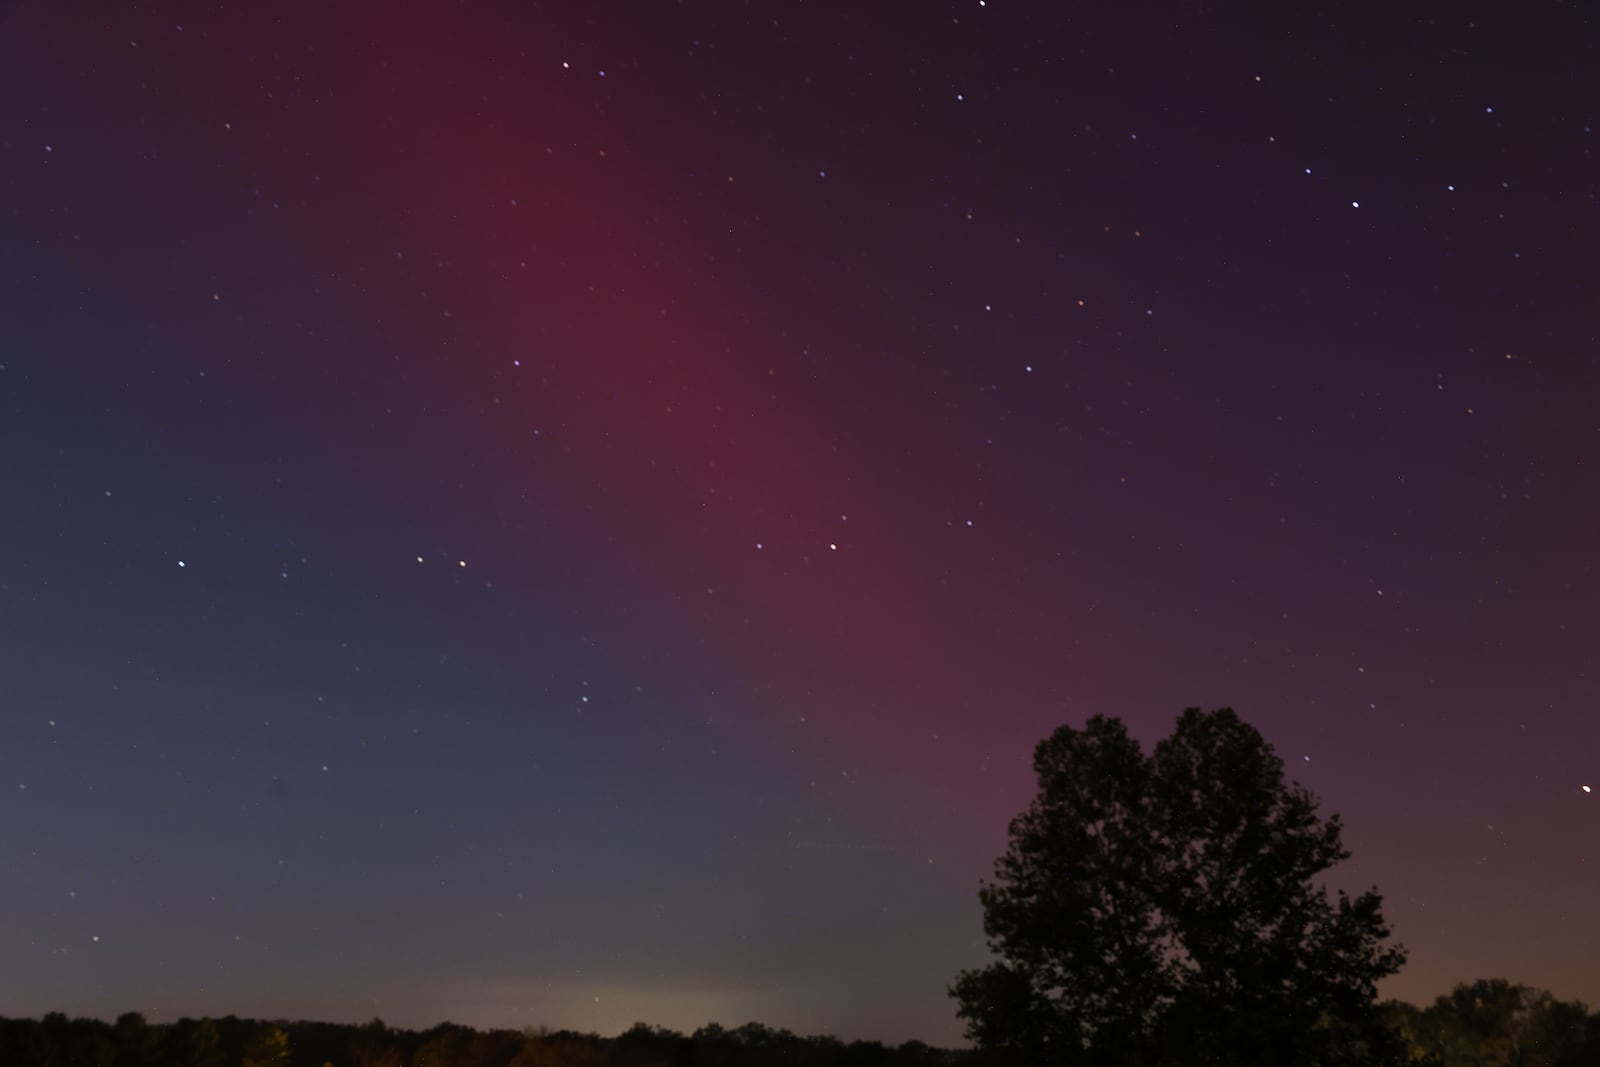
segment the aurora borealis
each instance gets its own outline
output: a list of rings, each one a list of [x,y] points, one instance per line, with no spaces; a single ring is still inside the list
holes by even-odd
[[[689,1030],[713,1019],[893,1040],[958,1041],[946,983],[985,955],[975,890],[1031,792],[1030,747],[1060,722],[1117,714],[1150,744],[1186,705],[1235,706],[1346,826],[1349,885],[1376,884],[1410,963],[1384,992],[1420,1002],[1468,978],[1503,976],[1597,1002],[1594,838],[1597,473],[1595,28],[1576,5],[1232,5],[660,3],[47,4],[0,4],[0,701],[0,1000],[7,1013],[204,1013],[619,1030],[638,1019]]]

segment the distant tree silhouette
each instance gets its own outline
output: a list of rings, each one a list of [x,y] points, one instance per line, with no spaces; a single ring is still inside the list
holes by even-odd
[[[1461,984],[1423,1010],[1407,1005],[1388,1005],[1391,1025],[1404,1040],[1418,1063],[1450,1067],[1588,1067],[1600,1061],[1600,1025],[1582,1003],[1560,1001],[1548,992],[1498,978]]]
[[[495,1059],[495,1050],[484,1041],[485,1036],[467,1027],[456,1024],[445,1023],[426,1031],[412,1061],[415,1067],[476,1067],[481,1063],[489,1063]],[[499,1058],[499,1063],[504,1063],[516,1050],[507,1048],[505,1056]]]
[[[595,1042],[582,1036],[561,1032],[554,1034],[539,1032],[526,1034],[521,1048],[510,1062],[510,1067],[582,1067],[597,1060],[599,1051]]]
[[[290,1067],[290,1057],[288,1036],[285,1030],[270,1024],[262,1024],[256,1028],[256,1032],[246,1040],[241,1062],[243,1067]]]
[[[179,1067],[199,1063],[223,1067],[411,1067],[420,1061],[453,1067],[983,1067],[1008,1058],[1034,1064],[1107,1062],[1099,1052],[1084,1049],[1072,1056],[1052,1041],[1030,1056],[1011,1048],[952,1051],[909,1040],[895,1048],[880,1042],[795,1034],[752,1022],[730,1029],[712,1023],[689,1036],[640,1022],[610,1041],[592,1034],[540,1029],[483,1031],[447,1023],[421,1033],[388,1027],[379,1020],[363,1024],[248,1019],[231,1016],[154,1025],[130,1011],[112,1023],[52,1013],[41,1019],[0,1019],[0,1067]],[[1600,1062],[1600,1014],[1541,990],[1496,979],[1462,984],[1424,1009],[1392,1000],[1379,1008],[1381,1023],[1413,1067],[1593,1067]],[[1369,1042],[1360,1027],[1325,1027],[1330,1037],[1318,1063],[1383,1063],[1382,1046]],[[1156,1048],[1136,1061],[1142,1067],[1260,1062],[1203,1052],[1189,1058]]]
[[[1414,1005],[1396,1000],[1388,1000],[1380,1006],[1379,1013],[1384,1025],[1390,1032],[1404,1059],[1414,1067],[1439,1067],[1441,1062],[1435,1052],[1428,1047],[1423,1018],[1423,1011]]]
[[[610,1061],[613,1067],[673,1067],[680,1062],[692,1061],[692,1041],[676,1031],[637,1021],[632,1027],[613,1040]]]
[[[184,1018],[172,1024],[150,1024],[139,1013],[125,1013],[114,1023],[53,1013],[39,1019],[0,1018],[0,1067],[394,1067],[672,1067],[954,1067],[965,1055],[909,1042],[893,1050],[877,1042],[844,1042],[828,1036],[800,1037],[787,1030],[751,1022],[729,1030],[713,1023],[690,1036],[641,1022],[610,1041],[593,1034],[543,1028],[480,1030],[448,1023],[420,1032],[388,1027],[380,1020],[357,1024],[238,1018]]]
[[[1384,944],[1388,935],[1376,891],[1333,901],[1314,879],[1346,857],[1338,816],[1320,821],[1312,795],[1285,781],[1282,762],[1258,732],[1228,708],[1208,713],[1191,707],[1147,758],[1119,720],[1096,716],[1081,730],[1063,726],[1035,748],[1038,796],[1010,826],[1010,845],[980,893],[990,947],[1002,958],[986,968],[963,972],[951,987],[969,1036],[991,1058],[1002,1062],[1156,1066],[1202,1064],[1230,1067],[1371,1064],[1397,1059],[1396,1044],[1375,1007],[1375,983],[1400,968],[1404,952]]]
[[[137,1012],[127,1012],[117,1017],[113,1030],[113,1039],[116,1049],[116,1064],[120,1067],[158,1067],[163,1063],[162,1046],[162,1032],[150,1026],[144,1016]]]
[[[227,1057],[222,1047],[221,1036],[217,1023],[209,1018],[198,1019],[182,1018],[170,1028],[167,1039],[168,1061],[173,1067],[226,1067]]]
[[[404,1055],[402,1048],[398,1046],[390,1030],[381,1019],[376,1017],[354,1031],[347,1044],[350,1060],[354,1067],[403,1067]]]
[[[840,1062],[845,1067],[884,1067],[891,1062],[893,1053],[880,1041],[856,1040],[847,1044]]]

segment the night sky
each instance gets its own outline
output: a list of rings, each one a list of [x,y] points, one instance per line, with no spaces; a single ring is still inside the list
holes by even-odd
[[[1153,745],[1187,705],[1236,707],[1347,827],[1340,886],[1377,886],[1411,963],[1382,992],[1423,1003],[1460,981],[1500,976],[1598,1003],[1600,756],[1596,547],[1600,547],[1600,49],[1583,4],[1261,4],[670,2],[10,3],[0,11],[0,998],[4,1014],[244,1015],[598,1030],[747,1022],[895,1042],[961,1040],[946,984],[987,957],[976,890],[1033,790],[1031,747],[1057,726],[1105,712]]]

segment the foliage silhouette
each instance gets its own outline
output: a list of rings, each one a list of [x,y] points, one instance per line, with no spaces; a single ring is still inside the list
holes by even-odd
[[[418,1032],[388,1027],[379,1020],[357,1025],[301,1021],[185,1018],[166,1025],[149,1024],[139,1013],[126,1013],[113,1025],[94,1019],[72,1019],[56,1012],[40,1020],[0,1018],[0,1067],[268,1067],[662,1067],[957,1067],[965,1054],[910,1042],[897,1048],[870,1041],[843,1042],[831,1037],[805,1037],[752,1022],[730,1029],[712,1023],[690,1036],[640,1022],[613,1040],[591,1034],[541,1029],[481,1031],[449,1023]]]
[[[0,1018],[0,1064],[4,1067],[141,1067],[189,1064],[199,1058],[223,1067],[240,1067],[255,1057],[284,1052],[284,1067],[410,1067],[431,1044],[429,1056],[446,1067],[985,1067],[996,1058],[990,1050],[940,1050],[912,1040],[894,1048],[875,1041],[844,1042],[828,1036],[804,1037],[754,1024],[729,1029],[710,1024],[690,1036],[640,1023],[613,1040],[590,1034],[541,1029],[483,1031],[447,1024],[421,1032],[390,1028],[379,1021],[356,1025],[306,1021],[187,1018],[171,1024],[151,1024],[135,1012],[120,1016],[115,1024],[54,1013],[41,1020]],[[1392,1001],[1382,1006],[1381,1017],[1416,1067],[1591,1067],[1600,1060],[1600,1014],[1590,1014],[1582,1003],[1558,1001],[1548,993],[1495,980],[1463,985],[1425,1009]],[[1073,1062],[1057,1051],[1034,1062]]]
[[[1463,983],[1424,1009],[1393,1001],[1386,1006],[1389,1025],[1402,1040],[1416,1063],[1433,1067],[1588,1067],[1600,1061],[1600,1015],[1591,1015],[1582,1003],[1557,1000],[1551,993],[1501,979]]]
[[[1174,733],[1146,756],[1119,720],[1096,716],[1081,731],[1065,725],[1037,746],[1033,761],[1040,789],[1030,808],[1011,822],[1009,850],[995,864],[995,881],[981,888],[985,930],[998,962],[960,975],[950,989],[973,1042],[997,1062],[1155,1066],[1203,1063],[1227,1067],[1368,1064],[1397,1060],[1397,1043],[1378,1017],[1375,983],[1399,969],[1404,951],[1388,946],[1377,891],[1332,899],[1315,878],[1346,857],[1337,815],[1321,821],[1309,791],[1285,781],[1282,762],[1257,731],[1227,708],[1207,713],[1192,707],[1180,716]]]

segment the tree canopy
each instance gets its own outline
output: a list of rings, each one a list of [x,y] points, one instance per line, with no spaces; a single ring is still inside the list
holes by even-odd
[[[828,1036],[801,1036],[753,1022],[729,1028],[711,1022],[690,1035],[640,1022],[614,1039],[560,1029],[480,1030],[447,1022],[421,1032],[389,1027],[379,1019],[360,1025],[308,1021],[184,1018],[168,1024],[150,1024],[139,1012],[121,1015],[114,1023],[53,1013],[41,1019],[0,1019],[0,1064],[4,1067],[404,1067],[411,1064],[444,1067],[952,1067],[963,1062],[964,1053],[933,1048],[914,1040],[894,1047],[867,1040],[842,1041]]]
[[[1558,1000],[1552,993],[1502,979],[1490,979],[1461,984],[1425,1009],[1394,1001],[1385,1006],[1387,1021],[1419,1067],[1587,1067],[1600,1061],[1600,1014],[1591,1014],[1582,1002]]]
[[[1229,708],[1206,712],[1190,707],[1148,757],[1118,719],[1096,716],[1080,730],[1065,725],[1037,746],[1033,760],[1039,791],[1028,809],[1010,823],[1009,850],[996,862],[994,880],[980,889],[989,946],[1001,959],[984,968],[961,973],[950,989],[973,1042],[1000,1060],[1160,1067],[1167,1064],[1274,1065],[1377,1063],[1390,1058],[1393,1041],[1376,1008],[1376,982],[1399,969],[1405,954],[1388,940],[1377,891],[1332,897],[1317,878],[1346,857],[1338,816],[1320,819],[1311,793],[1285,780],[1282,762],[1258,732]]]

